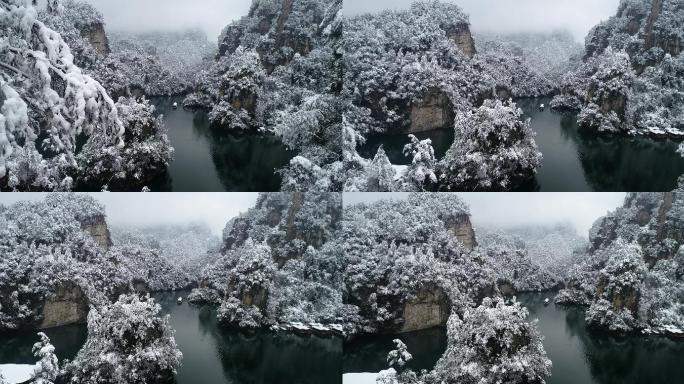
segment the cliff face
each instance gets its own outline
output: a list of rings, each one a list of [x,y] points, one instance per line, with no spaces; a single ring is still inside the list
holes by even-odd
[[[107,55],[111,52],[108,38],[105,31],[103,23],[97,23],[82,27],[81,32],[82,36],[88,40],[93,47],[99,54],[103,55]]]
[[[83,219],[80,221],[82,229],[90,234],[94,240],[103,251],[108,251],[112,244],[111,236],[104,215],[100,215],[89,218]]]
[[[451,27],[446,30],[447,36],[450,40],[454,42],[468,58],[472,58],[476,53],[476,49],[474,40],[468,23],[463,23]]]
[[[587,37],[586,58],[598,55],[611,45],[615,48],[625,48],[628,52],[633,57],[650,50],[655,47],[662,49],[663,53],[668,53],[675,56],[681,53],[684,44],[681,33],[677,33],[684,25],[684,21],[679,18],[684,8],[684,4],[677,0],[622,0],[618,9],[616,16],[594,28]],[[622,36],[630,36],[631,40],[628,45]],[[635,63],[635,65],[641,66],[648,63]]]
[[[80,287],[69,281],[58,286],[53,294],[50,295],[43,304],[41,315],[42,320],[39,326],[40,329],[50,328],[69,324],[82,323],[86,321],[89,308],[88,300]]]
[[[435,89],[428,92],[426,96],[411,105],[408,127],[400,133],[415,133],[440,129],[448,129],[453,125],[454,119],[453,104],[445,93]]]
[[[255,41],[262,41],[254,47],[262,58],[262,62],[269,73],[279,66],[288,64],[295,54],[306,55],[313,49],[316,40],[319,36],[321,31],[315,28],[311,34],[301,30],[305,27],[319,26],[324,20],[324,9],[333,1],[329,0],[322,1],[319,5],[312,7],[308,0],[255,0],[252,4],[248,15],[239,21],[226,27],[219,39],[219,57],[230,55],[235,52],[240,45],[251,45]]]
[[[450,304],[447,296],[441,288],[436,286],[432,287],[424,287],[417,292],[412,299],[403,304],[401,312],[401,321],[399,327],[395,329],[395,333],[403,333],[432,328],[439,326],[445,326],[450,314]]]
[[[580,278],[581,287],[574,283],[569,286],[572,291],[564,297],[579,297],[578,302],[590,305],[587,315],[587,323],[615,331],[626,332],[644,328],[650,328],[665,333],[669,326],[680,327],[684,326],[684,319],[673,306],[677,306],[678,297],[684,290],[684,268],[682,263],[684,259],[684,189],[663,193],[632,193],[627,196],[624,205],[596,222],[590,233],[591,247],[587,271]]]
[[[448,229],[464,246],[467,251],[472,251],[477,245],[475,234],[469,215],[461,215],[448,219],[445,224],[446,224]]]

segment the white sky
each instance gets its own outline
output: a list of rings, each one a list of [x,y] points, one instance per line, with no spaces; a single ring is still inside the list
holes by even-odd
[[[108,224],[115,226],[147,226],[163,224],[187,224],[197,222],[204,222],[219,236],[229,219],[245,212],[255,204],[258,194],[254,193],[89,193],[106,206]],[[8,205],[21,200],[43,200],[45,193],[0,193],[0,204]]]
[[[569,222],[573,224],[581,235],[586,236],[594,221],[608,212],[622,205],[626,194],[622,193],[458,193],[470,206],[473,225],[486,227],[490,226],[507,227],[531,224],[554,224],[564,222]],[[344,204],[351,204],[361,202],[371,202],[386,198],[405,199],[409,193],[344,193]]]
[[[524,31],[530,31],[534,32],[564,29],[570,30],[578,41],[583,42],[586,35],[593,26],[615,14],[620,0],[442,0],[458,4],[469,15],[473,31],[487,31],[505,33]],[[384,9],[407,9],[414,0],[344,0],[344,15],[355,15],[361,13],[374,12]]]
[[[240,18],[248,13],[252,0],[107,0],[84,0],[92,4],[103,13],[107,30],[121,30],[135,32],[141,32],[163,30],[182,30],[192,28],[200,28],[205,32],[210,40],[216,40],[222,29],[232,21]]]

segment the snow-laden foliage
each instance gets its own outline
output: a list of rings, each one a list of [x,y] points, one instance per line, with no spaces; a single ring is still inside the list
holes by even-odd
[[[246,328],[252,328],[291,322],[319,323],[330,324],[339,322],[342,300],[342,246],[339,234],[341,229],[341,193],[300,193],[261,194],[256,205],[245,214],[231,220],[224,229],[222,250],[219,259],[202,270],[199,285],[188,298],[193,302],[204,302],[220,304],[218,316],[225,325]]]
[[[231,129],[258,130],[273,133],[281,139],[285,145],[298,154],[288,166],[281,170],[283,177],[282,189],[292,191],[310,190],[325,191],[342,190],[338,172],[341,165],[341,120],[343,105],[339,95],[342,81],[341,46],[342,35],[341,0],[254,0],[248,15],[225,28],[219,39],[219,52],[216,60],[209,68],[197,74],[193,93],[184,100],[185,107],[207,109],[212,123]]]
[[[85,228],[89,225],[104,220],[104,208],[90,196],[53,194],[38,202],[20,202],[5,208],[0,212],[0,252],[3,256],[0,262],[0,330],[29,328],[40,322],[42,304],[57,288],[66,284],[75,284],[83,291],[91,306],[106,302],[118,292],[128,287],[129,278],[118,266],[120,260],[115,256],[110,257],[94,240]]]
[[[44,303],[61,290],[82,293],[85,308],[96,308],[116,300],[120,294],[133,291],[154,291],[187,288],[196,284],[199,278],[199,270],[206,264],[216,259],[218,240],[205,228],[197,226],[185,228],[157,228],[148,232],[125,231],[117,230],[111,245],[103,206],[90,196],[71,194],[51,194],[40,202],[22,202],[0,209],[0,282],[0,331],[30,328],[40,325]]]
[[[476,60],[494,80],[498,96],[511,97],[536,97],[550,95],[557,90],[562,76],[579,64],[583,53],[583,49],[569,32],[559,31],[547,34],[537,33],[522,33],[505,35],[499,34],[483,33],[475,35],[475,40],[478,53]]]
[[[407,346],[399,339],[392,340],[397,348],[389,352],[387,358],[387,362],[389,366],[398,369],[402,369],[413,357],[408,351]]]
[[[150,121],[140,109],[149,109],[149,105],[129,108],[132,101],[115,102],[101,84],[80,65],[92,65],[93,50],[80,34],[77,27],[92,23],[102,25],[96,13],[90,12],[91,8],[70,1],[39,14],[31,3],[17,0],[2,0],[0,7],[0,188],[20,190],[69,190],[76,187],[100,189],[106,182],[133,184],[141,184],[167,167],[172,155],[163,127],[155,120]],[[129,132],[130,125],[145,125],[147,129],[142,132]],[[72,39],[76,50],[70,50],[67,38]]]
[[[536,383],[543,384],[550,374],[551,362],[548,358],[542,344],[542,336],[533,323],[528,322],[528,311],[517,302],[510,305],[506,304],[503,299],[493,299],[485,298],[482,304],[475,308],[466,310],[462,317],[452,314],[447,325],[448,345],[446,351],[426,378],[424,383],[474,384],[493,383]]]
[[[580,125],[586,128],[603,132],[624,132],[644,134],[658,133],[681,128],[684,117],[684,58],[681,54],[684,43],[684,4],[677,0],[622,0],[615,16],[597,26],[587,35],[584,63],[575,71],[567,74],[562,83],[560,95],[553,100],[552,107],[559,109],[580,110]]]
[[[55,354],[55,347],[50,343],[50,339],[43,332],[39,332],[38,335],[42,340],[33,345],[32,350],[35,357],[39,359],[37,363],[33,376],[33,381],[37,384],[53,384],[59,375],[59,368],[57,356]]]
[[[168,316],[160,317],[161,307],[148,297],[142,299],[136,295],[122,295],[117,302],[98,309],[91,310],[88,316],[88,339],[74,360],[65,367],[65,375],[68,383],[88,383],[92,384],[127,383],[138,384],[171,382],[183,356],[176,344],[173,330],[169,324]]]
[[[487,100],[480,108],[457,115],[455,125],[455,141],[439,165],[441,182],[447,189],[454,190],[468,189],[506,190],[533,176],[541,163],[542,155],[537,149],[529,119],[522,120],[523,112],[510,101]]]
[[[541,291],[555,289],[562,285],[561,277],[546,268],[536,261],[530,253],[527,242],[520,238],[503,231],[490,232],[478,231],[478,240],[482,254],[490,259],[499,276],[511,282],[515,292],[522,292]]]
[[[163,290],[185,288],[198,282],[201,269],[216,260],[220,242],[218,238],[214,236],[206,225],[200,224],[174,225],[134,228],[113,227],[112,232],[112,240],[116,247],[122,247],[122,253],[129,255],[138,255],[134,257],[127,257],[125,261],[128,268],[139,276],[140,281],[146,282],[152,290]]]
[[[99,79],[110,92],[117,95],[123,95],[143,93],[147,96],[160,96],[186,94],[192,89],[194,76],[209,65],[215,52],[216,44],[209,41],[204,33],[198,30],[189,30],[180,32],[152,32],[135,34],[120,32],[109,34],[111,52],[97,67]]]
[[[529,124],[522,120],[522,114],[512,102],[505,104],[492,100],[510,85],[513,77],[520,78],[532,93],[549,92],[541,85],[529,85],[540,79],[531,74],[526,79],[512,73],[506,80],[504,71],[497,67],[498,79],[492,74],[496,53],[475,54],[467,17],[458,6],[437,1],[415,2],[408,10],[390,11],[353,17],[345,20],[344,42],[345,77],[343,95],[348,102],[343,121],[342,136],[344,159],[345,191],[435,190],[512,189],[523,179],[533,175],[541,161]],[[456,142],[450,153],[438,162],[429,142],[413,142],[405,154],[413,164],[392,176],[392,171],[385,161],[383,153],[378,153],[374,160],[363,159],[356,151],[369,135],[418,132],[429,129],[455,129]],[[504,98],[512,96],[509,89]],[[472,167],[482,171],[474,174]]]
[[[584,305],[589,307],[587,311],[587,320],[589,324],[612,331],[623,333],[644,329],[655,332],[664,333],[684,327],[684,307],[680,298],[684,292],[682,258],[684,203],[681,189],[671,193],[651,193],[629,194],[623,207],[598,220],[590,232],[590,253],[570,271],[566,289],[562,291],[556,299],[559,303]]]
[[[420,297],[431,297],[430,303],[437,307],[442,307],[447,314],[451,306],[460,307],[469,302],[479,302],[483,296],[496,291],[496,275],[488,259],[475,252],[470,253],[464,244],[475,239],[456,238],[454,231],[469,224],[468,206],[457,195],[419,193],[410,195],[408,200],[384,200],[370,204],[361,204],[345,207],[344,220],[344,253],[346,269],[344,275],[346,290],[345,305],[348,316],[346,323],[349,333],[371,333],[395,331],[403,326],[403,308]]]
[[[546,272],[551,274],[556,280],[565,280],[571,267],[580,262],[587,251],[588,245],[587,239],[579,235],[573,225],[569,223],[560,223],[553,225],[534,225],[498,228],[478,228],[478,234],[479,242],[482,246],[486,246],[491,234],[493,239],[501,239],[515,248],[522,249],[526,252],[530,261]]]

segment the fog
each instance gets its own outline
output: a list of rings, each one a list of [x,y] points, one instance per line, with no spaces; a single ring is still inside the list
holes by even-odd
[[[469,14],[473,32],[495,32],[500,33],[523,32],[543,32],[561,29],[569,30],[578,42],[583,42],[586,35],[593,26],[615,14],[620,0],[512,0],[444,0],[458,4]],[[409,6],[414,0],[344,0],[344,13],[349,16],[386,9],[403,9]]]
[[[471,219],[475,227],[499,227],[503,228],[527,225],[550,225],[560,223],[572,223],[579,233],[586,237],[588,232],[595,220],[621,205],[625,197],[625,193],[457,193],[461,198],[468,203],[471,209]],[[344,193],[344,204],[353,204],[361,202],[370,202],[388,198],[401,199],[406,199],[409,193]]]
[[[206,223],[216,235],[220,235],[229,219],[245,212],[255,204],[258,194],[253,193],[108,193],[89,193],[105,206],[107,215],[107,221],[110,226],[135,226],[140,227],[171,224],[181,225],[193,223]],[[0,193],[0,204],[8,205],[21,200],[42,200],[46,194],[42,193]]]
[[[93,5],[103,13],[108,30],[136,32],[143,32],[165,30],[181,30],[195,28],[203,30],[211,41],[216,40],[222,29],[232,21],[236,20],[248,13],[252,0],[106,0],[84,0]]]

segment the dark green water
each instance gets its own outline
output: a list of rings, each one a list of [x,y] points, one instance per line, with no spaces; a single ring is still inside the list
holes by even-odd
[[[391,163],[397,165],[408,165],[413,160],[407,157],[403,154],[404,145],[411,143],[408,135],[393,135],[383,136],[377,135],[368,137],[365,143],[357,149],[359,154],[364,158],[373,159],[381,145]],[[430,139],[435,152],[435,156],[439,159],[443,157],[450,147],[454,140],[454,130],[434,130],[432,131],[424,132],[413,134],[420,140]]]
[[[647,138],[637,138],[615,135],[598,135],[579,131],[575,115],[557,113],[548,108],[542,111],[538,107],[542,103],[548,106],[551,100],[547,98],[515,100],[531,120],[531,127],[536,133],[535,141],[543,155],[542,165],[535,178],[519,188],[520,191],[563,192],[593,192],[612,191],[661,192],[675,189],[679,176],[684,175],[684,158],[676,153],[679,143],[669,140],[658,140]],[[410,160],[403,155],[403,148],[409,141],[407,134],[386,136],[371,136],[358,150],[361,156],[372,160],[381,144],[392,163],[398,165],[410,165]],[[416,135],[421,139],[431,138],[437,159],[442,158],[454,140],[454,130],[441,130]]]
[[[269,332],[258,332],[250,335],[217,328],[215,309],[208,307],[198,307],[186,304],[176,305],[177,296],[187,297],[188,291],[173,293],[161,293],[153,295],[162,306],[163,314],[170,314],[170,323],[176,332],[175,339],[184,356],[182,366],[178,369],[177,384],[302,384],[341,383],[342,361],[342,341],[338,338],[303,337],[290,334],[277,334]],[[0,363],[33,364],[36,360],[31,353],[31,347],[39,338],[32,332],[11,336],[0,336]],[[73,358],[86,340],[87,333],[85,325],[54,328],[46,332],[55,346],[58,359]]]
[[[517,104],[531,120],[531,126],[537,135],[535,140],[544,157],[536,179],[522,189],[527,191],[560,192],[614,191],[659,192],[676,189],[678,177],[684,174],[684,159],[676,153],[679,143],[668,140],[656,140],[648,138],[636,138],[616,135],[608,136],[583,132],[578,129],[576,118],[572,115],[557,113],[548,108],[540,112],[539,105],[543,103],[548,106],[550,102],[549,98],[516,100]]]
[[[182,106],[182,98],[157,98],[152,100],[157,112],[164,115],[164,122],[168,130],[168,135],[172,145],[175,149],[175,159],[170,166],[167,174],[160,177],[148,186],[154,191],[196,192],[245,191],[257,191],[264,192],[280,190],[281,178],[275,171],[288,164],[293,155],[278,139],[271,135],[265,135],[235,131],[210,126],[206,113],[185,111],[182,107],[173,110],[172,104],[176,102]]]
[[[574,308],[566,309],[552,305],[544,306],[543,299],[552,298],[554,294],[524,294],[517,297],[530,311],[530,319],[539,319],[538,326],[545,338],[543,343],[549,358],[553,361],[552,377],[547,380],[547,384],[664,384],[681,383],[684,376],[684,341],[676,341],[663,337],[647,337],[635,336],[619,338],[587,331],[583,310]],[[392,338],[398,338],[405,342],[413,356],[420,360],[411,364],[413,369],[432,368],[445,349],[445,330],[437,329],[390,337],[366,338],[358,340],[349,346],[345,345],[344,373],[365,372],[376,372],[386,368],[385,359],[388,352],[393,349]],[[350,379],[345,384],[362,383],[366,380],[354,380]]]

